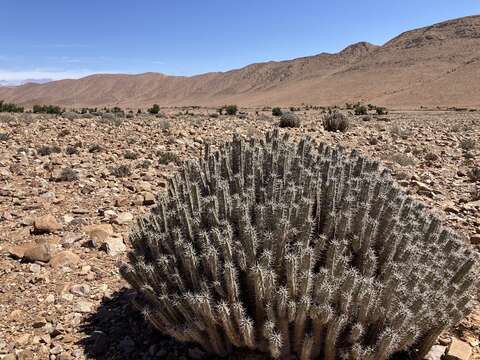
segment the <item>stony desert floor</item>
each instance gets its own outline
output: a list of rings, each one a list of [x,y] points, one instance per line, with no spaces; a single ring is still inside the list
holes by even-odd
[[[179,344],[156,333],[128,303],[130,294],[117,270],[117,263],[126,257],[129,227],[136,217],[148,211],[155,200],[154,193],[163,192],[179,161],[200,156],[204,142],[219,144],[236,132],[249,136],[259,136],[277,126],[278,119],[265,112],[246,109],[246,118],[223,116],[215,118],[208,115],[215,109],[194,109],[185,115],[185,110],[165,109],[163,118],[144,114],[117,122],[99,117],[68,119],[58,116],[25,114],[17,115],[0,114],[0,359],[206,359],[211,358],[194,345]],[[358,149],[363,153],[384,161],[407,192],[423,201],[445,219],[447,223],[465,235],[465,241],[480,250],[480,112],[393,112],[385,116],[351,117],[352,127],[345,133],[326,132],[322,127],[320,111],[297,111],[302,121],[301,128],[280,130],[291,133],[292,138],[308,135],[318,140]],[[480,359],[480,307],[454,329],[440,338],[438,349],[454,340],[473,352],[472,359]]]

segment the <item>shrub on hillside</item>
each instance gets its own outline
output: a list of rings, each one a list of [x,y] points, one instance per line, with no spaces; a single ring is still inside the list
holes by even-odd
[[[237,105],[229,105],[225,107],[225,111],[227,115],[236,115],[238,109]]]
[[[347,131],[350,125],[350,122],[347,116],[339,112],[334,111],[329,114],[326,114],[323,118],[323,126],[325,130],[330,131],[338,131],[343,132]]]
[[[281,115],[279,125],[282,128],[295,128],[300,127],[300,121],[299,117],[295,114],[291,112],[285,112]]]
[[[158,114],[160,111],[160,106],[158,104],[154,104],[152,107],[147,110],[150,114]]]
[[[61,107],[52,105],[38,105],[38,104],[33,106],[33,113],[51,114],[55,114],[57,115],[62,114],[63,111]]]
[[[388,114],[388,110],[384,107],[375,107],[376,113],[378,115],[386,115]]]
[[[363,105],[359,104],[357,104],[354,109],[355,116],[356,115],[367,115],[368,113],[367,107]]]
[[[23,113],[24,111],[24,107],[18,105],[13,103],[5,103],[4,101],[0,100],[0,112],[4,112]]]
[[[295,144],[286,142],[276,131],[261,142],[245,142],[238,136],[213,153],[207,144],[202,161],[189,163],[171,179],[168,192],[162,193],[150,215],[140,218],[129,239],[133,249],[120,269],[123,276],[136,291],[135,304],[155,327],[180,341],[197,343],[208,352],[226,356],[236,347],[268,353],[272,358],[325,359],[387,359],[399,350],[412,349],[421,360],[444,329],[455,324],[471,311],[478,293],[478,255],[464,244],[460,236],[444,226],[438,218],[426,210],[426,206],[406,195],[379,163],[359,155],[355,150],[350,153],[305,139]]]
[[[282,115],[282,111],[281,108],[277,107],[273,107],[275,108],[272,108],[272,115],[275,116],[280,116]]]

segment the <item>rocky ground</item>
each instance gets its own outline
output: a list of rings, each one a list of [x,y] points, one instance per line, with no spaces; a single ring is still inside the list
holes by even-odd
[[[126,257],[128,229],[136,217],[146,212],[155,201],[155,194],[165,189],[167,181],[181,160],[199,157],[204,142],[219,144],[236,132],[249,136],[259,136],[277,126],[278,119],[265,112],[248,109],[246,118],[222,116],[215,118],[207,115],[214,109],[195,109],[186,114],[184,110],[170,109],[161,117],[143,115],[123,120],[95,117],[70,119],[45,115],[0,115],[0,359],[210,359],[195,345],[179,344],[154,332],[128,304],[130,293],[117,271],[117,263]],[[323,131],[320,111],[297,112],[303,122],[300,128],[286,129],[294,138],[306,134],[318,140],[353,148],[385,162],[406,191],[425,202],[451,225],[465,235],[465,241],[480,250],[480,143],[480,112],[394,112],[386,116],[351,117],[352,127],[344,134]],[[480,308],[473,313],[454,329],[440,338],[435,350],[441,354],[451,342],[450,352],[458,351],[462,359],[480,359]],[[432,354],[432,360],[440,356]]]

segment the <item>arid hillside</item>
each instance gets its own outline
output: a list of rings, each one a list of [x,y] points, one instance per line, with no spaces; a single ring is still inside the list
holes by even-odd
[[[148,73],[137,75],[97,74],[77,80],[64,80],[41,84],[28,84],[16,87],[0,87],[0,99],[28,105],[44,103],[75,107],[84,106],[99,106],[144,107],[156,103],[163,105],[220,105],[226,103],[234,103],[244,106],[275,105],[297,105],[303,103],[326,105],[342,104],[346,102],[363,101],[395,108],[409,108],[445,106],[480,107],[480,16],[471,16],[441,23],[403,33],[382,46],[377,46],[363,42],[352,45],[337,54],[323,54],[285,61],[254,64],[233,71],[212,73],[189,77],[169,76],[157,73]]]

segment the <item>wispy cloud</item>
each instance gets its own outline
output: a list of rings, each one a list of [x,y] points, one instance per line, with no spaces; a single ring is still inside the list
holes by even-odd
[[[61,49],[66,48],[92,48],[92,46],[87,44],[71,43],[55,43],[53,44],[35,44],[31,47],[36,48],[57,48]]]
[[[0,80],[7,81],[21,81],[27,79],[49,79],[53,80],[68,79],[76,79],[93,74],[96,71],[83,70],[65,71],[45,70],[41,69],[23,70],[12,70],[0,69]]]

